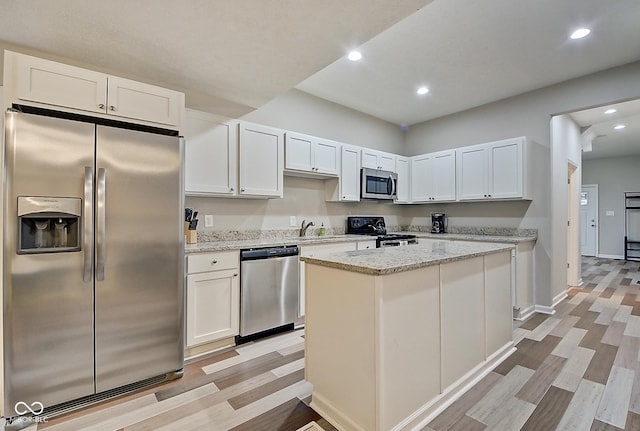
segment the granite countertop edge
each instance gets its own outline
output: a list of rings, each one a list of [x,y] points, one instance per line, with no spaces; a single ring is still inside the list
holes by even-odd
[[[512,244],[490,249],[459,254],[443,257],[437,257],[429,259],[415,261],[404,264],[396,264],[392,266],[383,268],[363,265],[346,263],[344,260],[338,261],[328,259],[332,254],[326,256],[325,258],[321,257],[300,257],[301,261],[312,264],[371,275],[385,275],[418,269],[426,267],[479,257],[503,252],[514,248]],[[343,251],[340,255],[344,254]]]
[[[296,237],[240,240],[225,240],[206,242],[200,242],[196,244],[185,244],[185,254],[194,253],[237,250],[260,247],[295,245],[299,246],[332,243],[375,240],[375,236],[352,235],[348,234],[346,235],[340,235],[321,237],[306,237],[302,238]],[[489,235],[467,234],[434,234],[426,232],[416,232],[404,231],[395,233],[413,234],[420,238],[460,241],[515,244],[527,242],[535,242],[538,238],[534,236],[509,236]]]

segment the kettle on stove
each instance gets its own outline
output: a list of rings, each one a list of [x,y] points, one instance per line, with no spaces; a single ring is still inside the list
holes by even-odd
[[[431,213],[432,222],[431,233],[446,233],[446,215],[443,213]]]

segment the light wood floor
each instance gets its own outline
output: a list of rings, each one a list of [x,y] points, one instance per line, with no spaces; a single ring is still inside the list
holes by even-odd
[[[640,300],[639,296],[640,263],[590,258],[583,259],[583,288],[571,290],[569,298],[559,304],[553,316],[535,315],[514,331],[518,350],[457,401],[425,427],[423,431],[528,430],[640,430]],[[53,419],[38,425],[38,430],[56,431],[69,430],[122,431],[161,430],[166,431],[213,430],[294,431],[314,420],[327,431],[336,430],[307,406],[312,387],[304,380],[304,340],[302,330],[286,334],[248,344],[187,365],[182,379]]]

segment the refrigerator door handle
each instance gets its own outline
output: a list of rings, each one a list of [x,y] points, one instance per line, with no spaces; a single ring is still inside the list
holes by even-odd
[[[106,243],[105,239],[106,231],[106,223],[105,219],[106,211],[105,199],[106,187],[106,168],[98,168],[97,185],[97,224],[96,247],[97,251],[96,276],[97,281],[103,281],[105,277],[104,271],[105,265]]]
[[[83,237],[83,247],[84,251],[83,268],[83,282],[89,282],[92,280],[93,260],[93,249],[92,245],[93,233],[93,219],[92,215],[93,199],[93,171],[92,167],[86,166],[84,176],[84,211],[83,218],[84,222]]]

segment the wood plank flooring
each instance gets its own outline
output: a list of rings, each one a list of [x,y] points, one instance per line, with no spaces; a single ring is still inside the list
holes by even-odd
[[[555,315],[535,315],[514,329],[517,351],[427,425],[421,431],[550,430],[640,430],[640,263],[591,258],[583,258],[583,287],[569,291],[569,297],[557,306]],[[294,332],[251,343],[186,364],[183,378],[49,420],[27,430],[66,431],[86,430],[99,431],[168,431],[179,430],[294,431],[314,420],[326,431],[337,431],[309,407],[311,387],[304,379],[304,340],[302,330]]]

